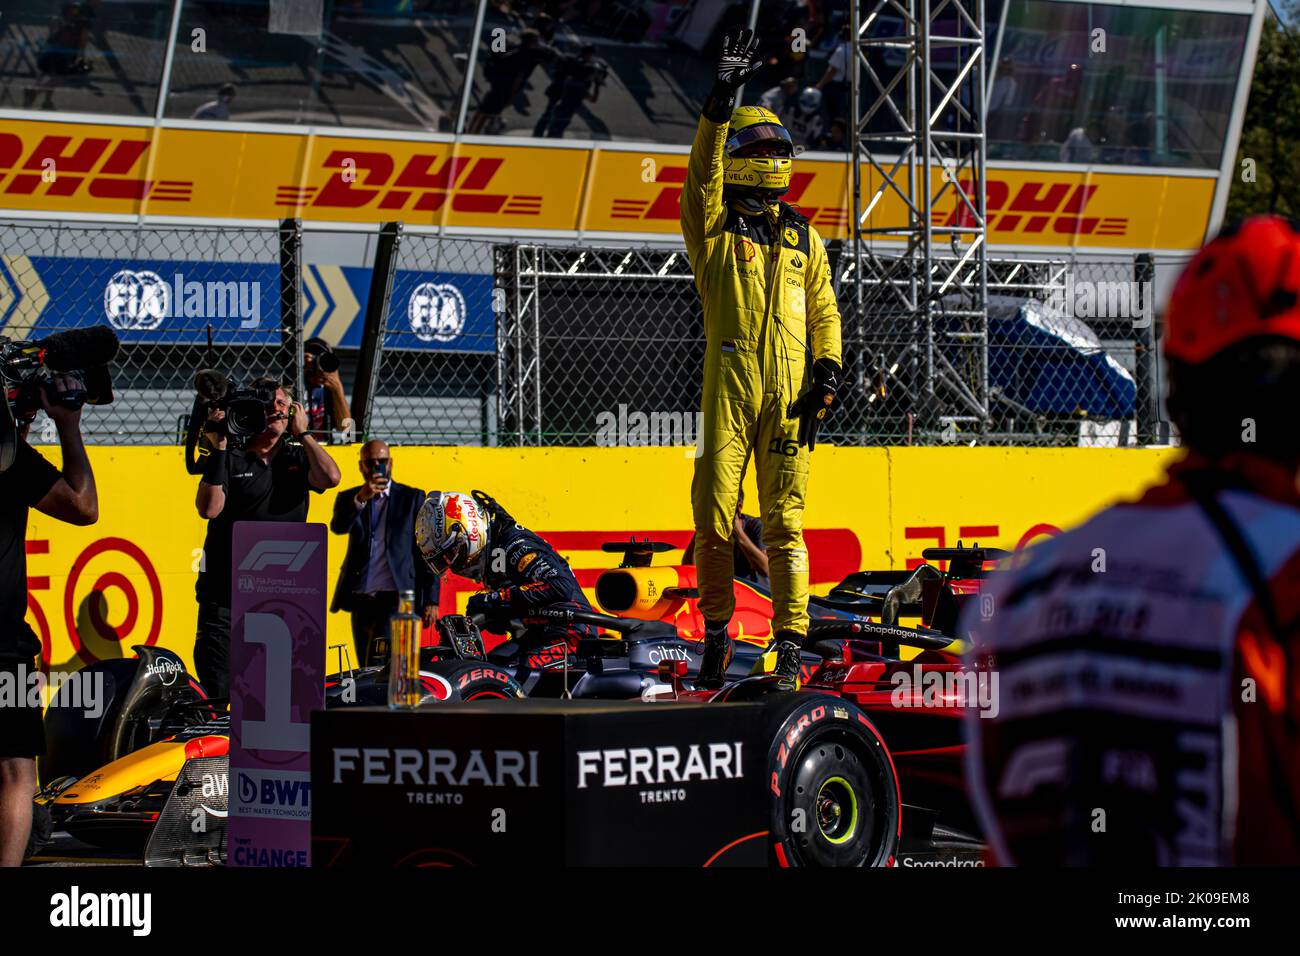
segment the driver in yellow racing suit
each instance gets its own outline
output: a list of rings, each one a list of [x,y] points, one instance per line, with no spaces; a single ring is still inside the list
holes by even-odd
[[[840,320],[824,244],[807,219],[779,199],[789,188],[794,144],[774,113],[757,106],[734,107],[737,89],[757,70],[757,42],[749,30],[726,36],[714,86],[706,101],[692,148],[680,206],[682,231],[703,308],[706,340],[702,405],[702,432],[692,489],[700,609],[705,617],[706,632],[699,686],[718,686],[734,651],[726,631],[734,608],[732,528],[742,479],[750,457],[754,457],[772,592],[774,673],[792,686],[798,682],[799,650],[807,630],[808,558],[801,530],[810,455],[820,423],[835,402],[842,362]]]

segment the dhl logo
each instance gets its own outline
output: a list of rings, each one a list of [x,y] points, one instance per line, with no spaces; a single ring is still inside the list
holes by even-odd
[[[0,170],[6,171],[0,179],[4,184],[3,193],[10,195],[34,195],[44,186],[43,196],[74,197],[85,183],[85,194],[98,199],[137,201],[146,199],[163,202],[187,202],[191,197],[193,181],[152,181],[132,175],[151,145],[150,140],[120,139],[47,135],[42,137],[34,148],[27,150],[21,137],[11,133],[0,133]]]
[[[688,168],[684,166],[663,166],[658,169],[655,182],[663,185],[657,195],[651,200],[616,198],[611,201],[610,217],[614,219],[661,220],[678,221],[680,213],[680,197]],[[804,171],[792,174],[790,189],[783,198],[786,202],[799,208],[800,212],[816,225],[826,228],[845,228],[848,221],[848,210],[843,207],[805,207],[798,203],[818,174]]]
[[[1095,184],[1072,185],[1064,182],[1029,181],[1021,184],[1012,198],[1010,183],[990,178],[986,185],[986,216],[989,233],[1041,234],[1046,232],[1068,236],[1092,235],[1101,236],[1123,236],[1128,232],[1129,217],[1085,216],[1086,206],[1101,187]],[[951,213],[934,213],[935,224],[949,226],[969,226],[975,220],[959,196],[956,207]],[[972,193],[971,179],[964,179],[959,182],[960,189],[968,196]]]
[[[541,195],[513,195],[487,190],[505,160],[498,157],[439,156],[432,154],[416,154],[407,159],[399,173],[394,157],[387,153],[341,149],[330,152],[319,166],[331,174],[322,186],[283,184],[276,188],[275,204],[281,206],[350,209],[372,208],[392,212],[402,210],[434,212],[449,204],[450,209],[465,213],[519,215],[540,215],[543,200]]]
[[[1012,193],[1013,183],[991,177],[986,183],[988,230],[993,234],[1052,234],[1072,236],[1125,236],[1129,226],[1129,217],[1085,216],[1086,207],[1101,187],[1096,184],[1032,181],[1021,184]],[[662,186],[653,199],[613,198],[609,214],[612,219],[671,221],[678,220],[680,196],[686,176],[686,166],[662,166],[654,181]],[[796,206],[815,225],[828,230],[847,229],[850,211],[844,207],[807,207],[799,202],[819,173],[806,171],[794,173],[785,201]],[[973,224],[973,218],[959,198],[953,211],[934,213],[935,224],[951,226]],[[960,182],[961,189],[969,195],[971,188],[970,180]]]

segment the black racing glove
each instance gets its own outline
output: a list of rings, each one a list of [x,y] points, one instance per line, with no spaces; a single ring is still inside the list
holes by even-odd
[[[822,423],[836,403],[841,368],[834,360],[822,358],[814,362],[812,373],[813,381],[809,389],[789,405],[787,412],[787,418],[800,418],[797,439],[799,445],[806,445],[811,452],[815,447],[817,434]]]
[[[500,589],[472,594],[467,603],[466,616],[472,618],[482,615],[483,621],[482,630],[498,634],[509,633],[510,610],[506,603],[506,596]]]
[[[703,112],[705,116],[713,122],[721,123],[729,121],[737,90],[760,68],[761,62],[757,59],[758,41],[752,30],[743,29],[725,36],[717,67],[715,83],[706,101]]]

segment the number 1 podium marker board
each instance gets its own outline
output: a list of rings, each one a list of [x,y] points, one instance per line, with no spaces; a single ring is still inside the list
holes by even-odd
[[[310,722],[312,712],[323,708],[326,646],[326,532],[325,525],[281,522],[237,522],[233,530],[231,635],[230,658],[231,729],[228,861],[231,866],[310,866]]]

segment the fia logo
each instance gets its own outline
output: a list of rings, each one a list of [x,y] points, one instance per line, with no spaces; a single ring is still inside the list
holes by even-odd
[[[146,331],[158,328],[170,311],[171,290],[167,283],[153,271],[120,270],[111,277],[104,290],[104,307],[107,320],[114,328],[125,331],[136,330]]]
[[[408,316],[411,328],[419,340],[426,342],[451,342],[463,332],[467,313],[465,300],[457,286],[447,283],[422,283],[413,290],[408,301]]]

